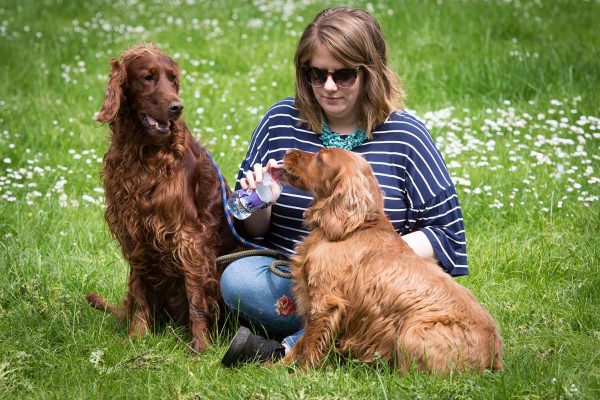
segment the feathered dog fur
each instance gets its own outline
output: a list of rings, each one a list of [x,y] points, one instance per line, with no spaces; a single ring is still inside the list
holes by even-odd
[[[492,369],[502,369],[502,341],[494,320],[468,289],[458,284],[432,260],[417,256],[394,230],[384,213],[381,191],[369,165],[360,155],[341,149],[325,149],[316,154],[292,150],[284,159],[286,171],[280,178],[314,195],[314,201],[305,214],[305,223],[311,232],[296,249],[292,262],[293,288],[299,312],[305,322],[305,333],[282,362],[298,361],[302,366],[319,366],[332,343],[339,352],[370,363],[380,358],[405,372],[413,363],[420,371],[439,372]]]
[[[234,244],[223,210],[218,175],[205,149],[193,138],[180,115],[183,107],[179,97],[179,69],[176,63],[155,46],[143,45],[131,48],[123,53],[120,60],[112,60],[112,70],[102,107],[96,120],[109,123],[111,132],[109,149],[104,158],[103,179],[106,202],[105,218],[111,232],[119,243],[124,257],[130,265],[127,296],[121,306],[110,305],[96,293],[88,294],[87,299],[94,308],[110,312],[129,322],[130,336],[142,336],[157,322],[169,319],[189,326],[192,334],[191,348],[198,353],[208,345],[208,331],[218,315],[220,300],[219,281],[222,270],[217,268],[214,258],[229,251]]]

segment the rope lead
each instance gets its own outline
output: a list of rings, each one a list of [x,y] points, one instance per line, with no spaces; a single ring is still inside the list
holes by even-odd
[[[254,256],[266,256],[277,257],[280,255],[277,251],[269,249],[256,249],[252,250],[247,250],[235,253],[224,255],[216,258],[216,264],[228,263],[245,257]],[[291,273],[283,271],[278,267],[282,266],[287,268],[291,267],[291,262],[283,260],[274,260],[269,266],[269,270],[275,275],[285,279],[292,279]]]

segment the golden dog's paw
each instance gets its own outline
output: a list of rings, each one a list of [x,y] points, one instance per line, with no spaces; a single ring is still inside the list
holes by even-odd
[[[295,358],[293,352],[289,352],[289,353],[285,355],[282,359],[278,361],[279,364],[290,365],[294,363],[295,362]]]

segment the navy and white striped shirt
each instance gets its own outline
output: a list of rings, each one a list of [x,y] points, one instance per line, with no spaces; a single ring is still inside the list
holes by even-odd
[[[454,187],[442,157],[423,123],[405,111],[399,111],[391,114],[385,122],[373,131],[373,138],[351,150],[362,155],[370,164],[384,194],[384,210],[399,235],[420,230],[428,237],[443,269],[453,276],[468,274],[465,233],[462,213]],[[307,129],[305,124],[299,125],[299,112],[293,105],[293,98],[287,98],[271,107],[253,133],[247,154],[240,167],[238,180],[243,177],[244,171],[253,169],[255,163],[265,164],[271,158],[281,162],[288,148],[316,152],[323,148],[319,135]],[[312,197],[307,193],[284,184],[282,194],[272,208],[271,228],[265,239],[267,246],[292,255],[294,245],[310,232],[303,226],[303,212],[309,207]]]

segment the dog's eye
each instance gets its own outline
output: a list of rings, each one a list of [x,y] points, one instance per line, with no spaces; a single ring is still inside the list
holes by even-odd
[[[175,75],[171,75],[170,77],[169,75],[169,80],[172,82],[176,82],[177,78],[177,76]]]
[[[149,74],[145,76],[144,77],[143,79],[147,81],[153,81],[154,79],[153,75],[151,74]]]

